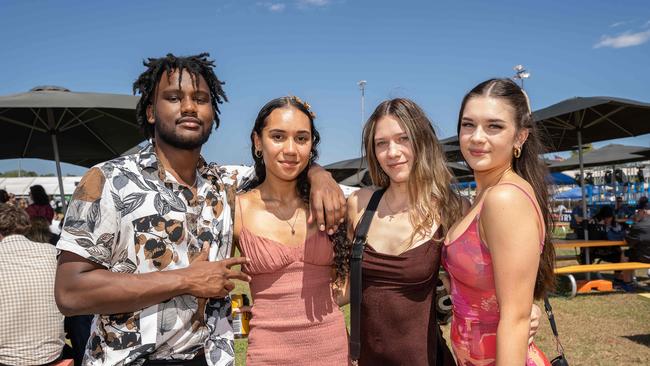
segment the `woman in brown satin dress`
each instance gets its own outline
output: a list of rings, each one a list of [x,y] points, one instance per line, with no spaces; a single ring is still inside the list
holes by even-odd
[[[452,174],[446,166],[443,152],[430,122],[423,110],[410,100],[394,99],[380,103],[364,127],[363,138],[365,154],[373,184],[384,191],[369,230],[363,258],[362,270],[363,274],[361,316],[361,365],[435,365],[440,360],[445,365],[454,364],[453,358],[440,334],[435,315],[435,292],[440,262],[440,251],[445,232],[462,213],[462,201],[451,189]],[[370,189],[361,189],[349,197],[348,204],[349,237],[351,237],[374,191]]]

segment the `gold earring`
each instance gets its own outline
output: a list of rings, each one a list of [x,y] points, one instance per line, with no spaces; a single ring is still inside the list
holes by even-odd
[[[255,152],[255,156],[259,159],[261,159],[263,155],[262,151],[260,150],[256,150]]]
[[[513,154],[516,159],[520,158],[522,149],[520,148],[522,147],[516,147],[515,145],[514,149],[514,153]]]

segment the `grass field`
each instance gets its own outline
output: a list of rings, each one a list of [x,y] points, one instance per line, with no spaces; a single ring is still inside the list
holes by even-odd
[[[551,299],[562,342],[570,365],[577,366],[650,365],[650,299],[635,293],[617,293],[580,295],[572,299],[557,297]],[[548,321],[545,316],[541,320],[540,329],[535,341],[550,359],[557,355],[554,341]],[[245,356],[247,341],[243,339],[235,342],[237,356],[236,365],[245,365]],[[640,284],[650,291],[650,281],[645,270],[639,270],[636,274]],[[248,286],[244,283],[239,283],[234,293],[248,293]],[[449,326],[444,326],[443,333],[445,339],[449,339]],[[349,317],[349,310],[344,306],[346,321]],[[567,251],[558,254],[566,255],[572,252]],[[543,308],[541,301],[538,305]],[[564,262],[568,265],[573,262]]]
[[[571,366],[648,365],[650,358],[650,299],[642,297],[636,294],[613,293],[601,295],[582,295],[572,299],[560,298],[555,297],[551,298],[562,342]],[[547,320],[543,317],[535,343],[551,358],[556,355],[554,340]],[[236,364],[245,366],[246,339],[235,341],[237,355]],[[449,339],[449,326],[443,328],[444,338]],[[346,320],[350,316],[345,306]],[[238,290],[248,290],[242,285]],[[639,278],[649,283],[648,278]]]

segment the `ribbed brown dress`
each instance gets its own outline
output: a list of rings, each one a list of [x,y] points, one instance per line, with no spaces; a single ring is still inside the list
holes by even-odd
[[[454,365],[453,357],[446,345],[439,347],[437,325],[435,314],[435,298],[437,278],[440,265],[440,244],[430,240],[399,255],[393,255],[378,253],[369,245],[365,246],[362,268],[363,276],[361,314],[361,356],[359,361],[361,365],[407,365],[411,366],[436,365],[436,352],[442,352],[443,365]]]

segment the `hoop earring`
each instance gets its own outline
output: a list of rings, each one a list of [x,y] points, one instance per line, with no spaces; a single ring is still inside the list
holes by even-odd
[[[520,148],[522,147],[514,147],[514,152],[513,154],[515,159],[516,159],[520,158],[522,149]]]
[[[258,159],[262,159],[263,154],[261,150],[256,150],[254,154],[255,154],[255,155]]]

